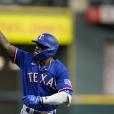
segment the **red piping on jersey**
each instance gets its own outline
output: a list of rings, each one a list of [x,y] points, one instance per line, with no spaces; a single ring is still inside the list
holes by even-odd
[[[57,92],[60,92],[66,90],[73,90],[70,88],[64,88],[62,89],[61,89]]]

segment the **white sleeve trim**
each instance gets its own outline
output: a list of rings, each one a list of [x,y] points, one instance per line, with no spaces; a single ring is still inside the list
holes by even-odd
[[[14,64],[16,60],[16,58],[18,48],[16,48],[14,59]]]
[[[47,104],[54,105],[67,104],[65,105],[70,106],[72,97],[70,97],[72,96],[67,93],[63,91],[58,93],[57,93],[50,96],[42,97],[43,101],[43,104]]]

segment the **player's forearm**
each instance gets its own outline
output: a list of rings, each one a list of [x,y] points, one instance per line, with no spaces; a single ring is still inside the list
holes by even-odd
[[[43,98],[43,104],[57,105],[62,104],[70,105],[71,101],[71,96],[65,92],[60,92],[55,94],[54,94],[50,96],[45,97],[41,97]]]
[[[8,49],[10,44],[6,37],[3,35],[1,31],[0,32],[0,45],[3,49],[7,50]]]
[[[15,52],[16,48],[16,47],[10,44],[6,37],[5,37],[1,31],[0,32],[0,45],[4,50],[5,48],[5,50],[10,57],[14,57]]]

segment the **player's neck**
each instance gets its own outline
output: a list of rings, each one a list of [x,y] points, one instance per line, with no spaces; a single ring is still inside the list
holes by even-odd
[[[54,61],[53,57],[50,57],[50,58],[40,61],[40,64],[43,65],[49,65]]]

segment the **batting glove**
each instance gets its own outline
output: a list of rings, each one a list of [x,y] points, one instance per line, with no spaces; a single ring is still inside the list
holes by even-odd
[[[40,104],[42,104],[42,97],[38,96],[30,95],[26,95],[28,96],[23,96],[22,99],[25,105],[31,108],[35,108],[34,109]]]

